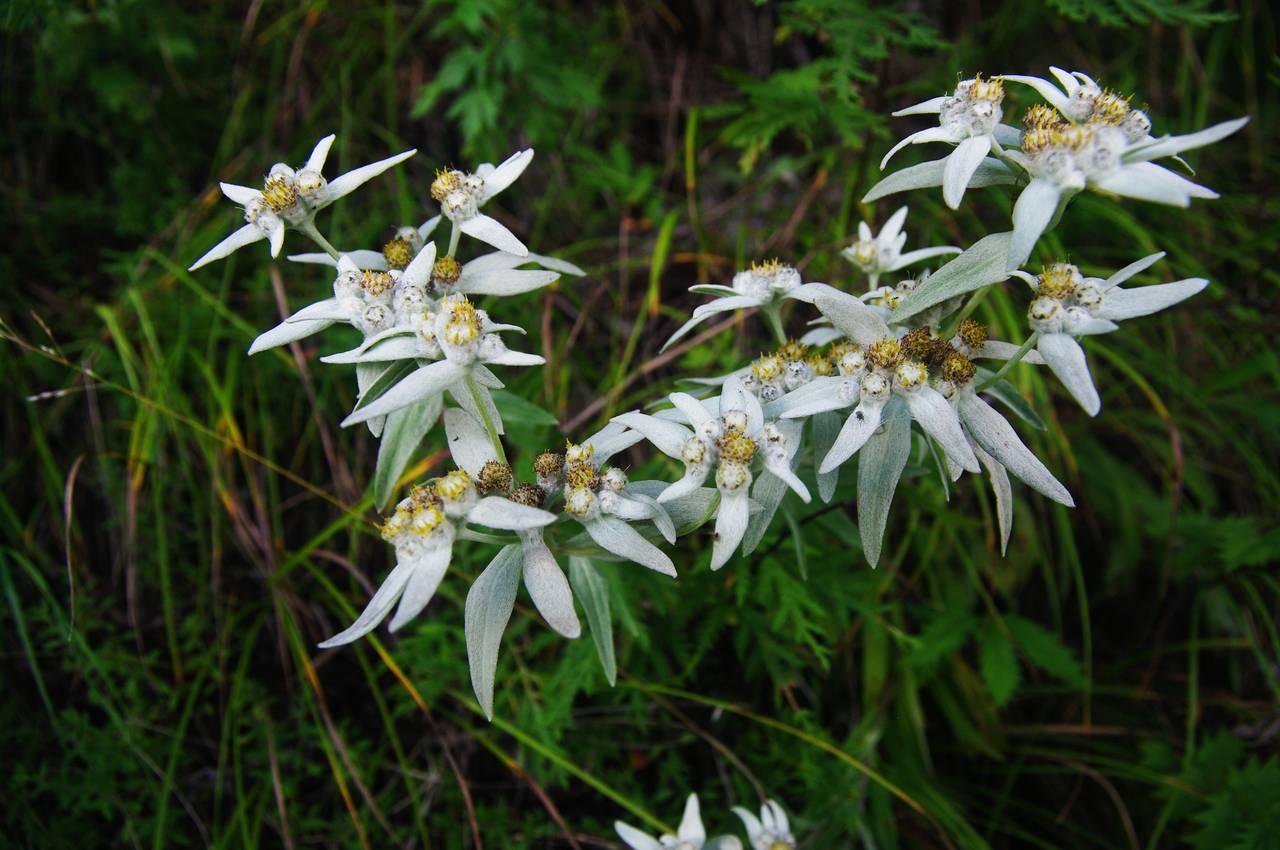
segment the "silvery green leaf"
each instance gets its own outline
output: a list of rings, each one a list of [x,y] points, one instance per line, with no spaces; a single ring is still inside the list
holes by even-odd
[[[1038,430],[1046,430],[1047,426],[1025,397],[1007,380],[1003,379],[982,389],[982,393],[989,394],[1025,422]],[[995,374],[991,371],[979,366],[977,374],[976,383],[981,386]]]
[[[319,320],[340,321],[347,321],[350,317],[349,311],[335,298],[329,298],[303,307],[284,320],[288,323]]]
[[[894,492],[908,459],[911,443],[910,417],[900,399],[891,399],[882,412],[883,431],[875,434],[862,446],[858,467],[858,524],[865,557],[872,568],[877,565],[881,553],[883,537]]]
[[[814,302],[815,307],[844,335],[861,345],[868,345],[888,334],[888,329],[882,317],[857,298],[843,293],[834,293],[817,297]]]
[[[756,549],[772,521],[788,489],[787,484],[777,476],[767,470],[763,470],[753,483],[750,497],[762,506],[762,510],[750,517],[742,541],[742,550],[744,555],[749,555]]]
[[[963,433],[956,412],[941,394],[930,387],[923,386],[905,394],[906,402],[915,420],[930,437],[937,441],[949,459],[957,463],[965,470],[975,474],[980,472],[980,467]]]
[[[1074,501],[1067,490],[1021,440],[1007,420],[980,398],[969,392],[963,392],[957,403],[966,427],[974,442],[1022,481],[1047,497],[1070,507],[1074,506]]]
[[[502,548],[473,584],[466,598],[464,620],[464,625],[473,690],[482,709],[488,719],[492,720],[494,681],[501,638],[512,612],[521,575],[522,562],[520,546],[512,544]]]
[[[1013,519],[1013,508],[1012,491],[1008,475],[1004,467],[975,443],[973,447],[975,453],[987,472],[996,502],[996,510],[1001,541],[1001,555],[1006,555],[1007,545],[1010,538]]]
[[[482,424],[472,415],[466,411],[458,408],[449,408],[444,411],[444,421],[447,446],[455,465],[473,477],[477,476],[486,463],[497,459],[492,443]]]
[[[574,606],[573,595],[565,575],[544,541],[542,533],[522,534],[523,570],[524,584],[536,609],[550,628],[567,639],[575,639],[580,636],[581,628]]]
[[[474,396],[463,383],[456,383],[450,386],[447,391],[457,404],[479,421],[483,421],[482,408],[490,418],[499,435],[505,434],[503,419],[492,394],[487,386],[477,381],[477,392]],[[480,396],[478,404],[475,395]]]
[[[436,546],[414,557],[412,564],[413,571],[402,593],[396,613],[389,624],[389,631],[396,632],[420,613],[430,601],[444,576],[451,561],[451,546]]]
[[[948,158],[918,164],[898,171],[885,177],[864,196],[863,202],[868,203],[891,194],[922,188],[942,186]],[[992,157],[987,157],[981,161],[968,181],[968,188],[978,188],[1016,183],[1016,175],[1006,164]]]
[[[358,392],[357,409],[366,397],[373,386],[377,385],[381,376],[389,370],[382,363],[356,364],[356,375]],[[385,425],[385,416],[377,416],[367,420],[366,425],[372,435],[376,438],[380,437]]]
[[[409,374],[373,401],[364,401],[340,424],[345,427],[385,415],[425,398],[439,394],[462,377],[466,369],[446,359],[422,366]]]
[[[714,516],[719,500],[719,491],[712,487],[698,487],[692,491],[680,497],[661,503],[676,526],[679,535],[685,535],[705,524]]]
[[[607,680],[611,686],[616,685],[616,662],[612,626],[608,585],[606,579],[589,559],[572,555],[569,559],[569,577],[574,591],[583,607],[596,651]]]
[[[825,473],[817,472],[821,460],[830,450],[841,428],[841,417],[836,412],[818,413],[811,418],[813,456],[815,460],[814,467],[817,477],[818,493],[823,502],[829,502],[835,493],[839,477],[839,467]]]
[[[414,570],[414,563],[406,561],[397,564],[380,586],[357,619],[350,627],[336,635],[318,644],[322,648],[332,648],[350,643],[370,632],[385,618],[400,597]]]
[[[894,321],[900,324],[909,317],[936,304],[985,286],[1005,280],[1008,276],[1006,265],[1012,233],[1005,232],[990,235],[973,244],[970,248],[944,265],[907,294],[894,312]]]
[[[1182,207],[1189,206],[1191,198],[1213,199],[1218,197],[1218,193],[1184,178],[1167,169],[1150,162],[1139,162],[1122,166],[1111,174],[1091,184],[1097,189],[1119,195],[1152,202]]]
[[[750,514],[750,501],[745,490],[729,494],[722,494],[719,509],[717,510],[711,566],[711,570],[718,570],[730,559],[745,534]]]
[[[482,213],[478,213],[470,218],[454,223],[463,233],[508,253],[524,256],[528,256],[528,249],[510,230],[496,220]]]
[[[373,484],[375,507],[384,508],[389,504],[395,493],[395,487],[413,454],[440,414],[441,396],[435,396],[390,414],[387,418],[379,448]]]

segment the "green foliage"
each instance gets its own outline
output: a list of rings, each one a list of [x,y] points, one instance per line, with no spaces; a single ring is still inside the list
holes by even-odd
[[[1138,847],[1265,847],[1274,840],[1276,675],[1280,489],[1280,361],[1274,348],[1276,209],[1264,190],[1280,181],[1264,142],[1276,136],[1275,12],[1246,1],[1229,21],[1206,5],[1092,4],[724,4],[707,20],[693,4],[593,7],[570,4],[178,4],[118,0],[81,4],[13,3],[2,13],[6,132],[0,135],[0,220],[6,232],[2,419],[8,457],[0,473],[1,745],[4,844],[21,847],[566,847],[610,841],[615,818],[658,829],[696,788],[715,830],[733,828],[724,807],[780,798],[806,847],[1109,848]],[[257,330],[327,291],[328,275],[246,250],[196,276],[184,267],[240,222],[214,181],[250,182],[334,129],[341,166],[414,144],[419,156],[323,215],[342,246],[378,246],[394,226],[419,219],[433,167],[539,148],[528,175],[501,197],[502,214],[532,246],[581,264],[589,275],[513,303],[547,370],[514,377],[500,398],[518,470],[530,455],[672,389],[675,375],[724,373],[769,345],[752,318],[669,360],[656,349],[700,299],[686,291],[763,255],[795,259],[809,277],[846,287],[853,276],[836,254],[863,217],[880,224],[897,204],[858,205],[885,148],[890,110],[946,89],[959,69],[1043,71],[1050,60],[1147,100],[1158,130],[1176,132],[1252,111],[1250,128],[1192,162],[1223,198],[1178,211],[1082,196],[1039,260],[1068,245],[1087,273],[1116,268],[1148,250],[1171,254],[1148,278],[1206,276],[1213,286],[1183,307],[1087,345],[1105,408],[1087,420],[1043,373],[1020,366],[994,395],[1023,414],[1013,426],[1077,497],[1071,512],[1014,483],[1015,529],[1004,559],[986,482],[966,475],[945,494],[924,443],[912,443],[876,570],[862,563],[855,470],[846,469],[831,505],[788,500],[754,553],[711,574],[705,535],[674,548],[680,582],[605,560],[574,571],[588,635],[569,643],[549,633],[519,590],[499,657],[491,725],[471,699],[464,625],[467,592],[497,549],[462,547],[430,608],[408,628],[332,653],[314,647],[351,618],[390,567],[372,506],[376,448],[363,429],[339,430],[333,420],[355,402],[352,375],[314,365],[339,339],[245,358]],[[1009,214],[1010,193],[994,186],[953,216],[929,191],[911,194],[910,245],[971,244]],[[1010,288],[985,297],[974,314],[1004,340],[1023,328],[1024,294]],[[439,428],[405,462],[413,478],[439,470]],[[620,456],[634,479],[674,473],[663,459]]]
[[[727,74],[741,92],[741,99],[708,110],[708,114],[727,121],[720,133],[726,142],[743,151],[740,161],[742,171],[753,171],[762,153],[769,150],[780,133],[794,134],[810,151],[822,145],[855,145],[868,129],[878,127],[885,119],[875,105],[868,109],[865,93],[878,82],[870,67],[899,50],[926,50],[943,45],[932,24],[906,4],[837,0],[794,0],[778,5],[774,42],[781,47],[792,48],[807,56],[800,67],[774,69],[763,80],[739,73]]]
[[[1214,10],[1215,4],[1210,0],[1048,0],[1047,5],[1069,20],[1081,22],[1096,21],[1107,26],[1122,27],[1134,24],[1146,24],[1154,21],[1173,26],[1203,27],[1231,20],[1234,16],[1233,12]]]

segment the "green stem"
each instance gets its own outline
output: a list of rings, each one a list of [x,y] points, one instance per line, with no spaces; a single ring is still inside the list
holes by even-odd
[[[301,231],[314,241],[320,247],[332,258],[336,260],[340,257],[340,252],[321,234],[315,226],[313,221],[309,220],[300,225]]]
[[[1017,364],[1038,341],[1039,331],[1030,334],[1021,346],[989,380],[976,387],[976,391],[981,391],[993,385],[1003,378],[1013,366]]]
[[[457,223],[451,221],[451,231],[450,240],[446,256],[451,258],[455,256],[460,241],[461,231]]]
[[[778,309],[775,305],[765,305],[760,308],[761,312],[764,316],[779,345],[783,345],[788,341]]]
[[[466,378],[466,383],[489,437],[497,459],[504,464],[508,464],[500,438],[479,389],[473,377],[469,374]]]
[[[874,292],[878,287],[878,283],[881,272],[872,272],[868,274],[868,292]]]

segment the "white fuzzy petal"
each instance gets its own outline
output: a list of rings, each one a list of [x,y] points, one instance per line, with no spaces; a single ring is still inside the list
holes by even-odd
[[[212,248],[190,266],[188,271],[193,271],[207,264],[227,256],[240,248],[265,238],[263,231],[254,224],[250,223],[241,227]]]
[[[1208,284],[1207,279],[1193,278],[1174,282],[1124,289],[1117,287],[1106,291],[1100,315],[1109,320],[1123,320],[1148,315],[1176,304],[1202,291]]]
[[[467,514],[466,521],[501,530],[526,530],[544,527],[555,521],[555,515],[541,509],[513,502],[503,497],[495,496],[487,496],[480,499]]]
[[[963,140],[948,157],[943,177],[943,199],[950,208],[957,210],[972,176],[990,151],[991,147],[990,137],[978,136]]]
[[[850,294],[821,296],[815,300],[815,307],[830,320],[833,325],[847,337],[861,345],[868,345],[889,333],[885,321],[872,309]]]
[[[427,287],[431,280],[437,253],[435,242],[428,241],[418,252],[403,272],[400,279],[400,285]]]
[[[1184,178],[1167,169],[1149,162],[1141,162],[1122,166],[1106,177],[1090,184],[1103,191],[1147,201],[1182,207],[1188,206],[1191,198],[1213,199],[1218,197],[1218,193]]]
[[[518,255],[527,256],[528,250],[524,244],[508,229],[496,220],[481,213],[455,224],[466,234],[495,247],[502,251]]]
[[[678,838],[683,841],[692,842],[699,845],[706,840],[706,833],[700,815],[699,803],[696,794],[690,794],[687,800],[682,819],[677,832]]]
[[[616,417],[613,421],[619,422],[639,433],[667,456],[679,459],[685,443],[692,434],[689,429],[677,423],[660,419],[638,412],[630,412]]]
[[[250,355],[296,341],[319,332],[335,324],[329,320],[316,320],[307,322],[294,322],[286,321],[281,323],[274,328],[258,336],[251,345],[248,351]]]
[[[1048,81],[1037,77],[1018,75],[1002,75],[1002,79],[1020,83],[1030,86],[1061,113],[1066,114],[1069,99],[1068,95]]]
[[[331,133],[317,142],[308,158],[304,169],[320,172],[323,170],[329,151],[337,136]]]
[[[939,443],[949,458],[971,473],[980,473],[980,466],[962,431],[956,412],[941,394],[929,387],[925,386],[903,394],[913,417],[929,435]]]
[[[436,546],[413,561],[413,572],[406,585],[395,615],[389,625],[389,630],[395,632],[419,614],[429,603],[447,570],[451,559],[451,546]]]
[[[384,619],[400,596],[413,571],[413,565],[409,563],[399,563],[390,573],[353,624],[347,629],[318,645],[322,648],[331,648],[350,643],[370,632]]]
[[[514,153],[484,177],[484,188],[481,200],[488,200],[506,188],[518,178],[528,166],[534,157],[534,149],[527,149]]]
[[[1061,196],[1061,190],[1051,181],[1036,178],[1032,180],[1023,190],[1015,203],[1012,216],[1014,228],[1006,268],[1012,270],[1026,263],[1037,242],[1054,215]]]
[[[941,127],[932,127],[913,133],[893,146],[880,163],[880,169],[884,170],[891,158],[899,151],[908,145],[935,142],[946,142],[952,140],[950,134]]]
[[[248,205],[252,201],[261,199],[261,194],[260,190],[235,184],[225,182],[221,182],[219,185],[222,192],[226,197],[243,207]]]
[[[560,276],[558,272],[539,270],[506,270],[468,277],[464,274],[457,283],[457,290],[470,295],[484,295],[507,296],[522,294],[542,288],[557,280]]]
[[[621,839],[633,850],[662,850],[662,846],[658,840],[621,821],[615,821],[614,826],[615,830]]]
[[[1074,398],[1090,416],[1096,416],[1100,410],[1101,402],[1091,377],[1083,349],[1073,338],[1065,334],[1043,334],[1038,341],[1038,349],[1051,369]]]
[[[523,562],[523,579],[534,606],[552,629],[566,638],[574,639],[581,635],[581,626],[574,607],[573,595],[568,581],[543,539],[541,533],[522,534]]]
[[[1103,289],[1107,290],[1124,282],[1137,275],[1157,262],[1165,256],[1166,252],[1160,251],[1142,258],[1122,268],[1107,278],[1103,285]]]
[[[883,405],[863,402],[858,405],[846,420],[825,458],[821,462],[819,473],[828,473],[838,468],[863,446],[874,433],[880,424]]]
[[[1250,117],[1247,116],[1223,122],[1193,133],[1175,136],[1166,136],[1148,143],[1135,146],[1125,153],[1124,162],[1145,161],[1167,156],[1172,156],[1217,142],[1236,132],[1248,123]]]
[[[327,205],[348,194],[364,183],[392,167],[404,161],[416,153],[416,148],[355,169],[344,174],[329,182],[327,196],[323,205]]]
[[[653,570],[672,577],[676,576],[674,565],[668,556],[638,533],[625,522],[616,518],[603,515],[583,524],[590,537],[605,550]]]
[[[949,99],[947,95],[932,98],[905,108],[895,111],[891,113],[893,117],[900,117],[919,114],[938,114],[944,102]]]

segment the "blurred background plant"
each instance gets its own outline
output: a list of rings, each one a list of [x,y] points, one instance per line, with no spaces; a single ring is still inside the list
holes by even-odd
[[[712,831],[732,829],[726,806],[781,799],[805,847],[1170,847],[1273,848],[1280,832],[1280,678],[1276,564],[1280,559],[1280,363],[1277,359],[1276,195],[1277,26],[1270,4],[1093,0],[1044,2],[525,3],[509,0],[408,4],[10,0],[1,14],[4,136],[0,137],[5,337],[0,569],[5,605],[4,701],[0,705],[5,842],[28,847],[606,847],[617,816],[655,830],[696,789]],[[963,71],[1044,73],[1049,64],[1086,70],[1148,108],[1158,132],[1181,132],[1249,112],[1246,132],[1192,158],[1222,199],[1181,211],[1083,196],[1040,251],[1104,272],[1157,249],[1170,252],[1153,276],[1211,278],[1202,297],[1089,345],[1106,406],[1090,421],[1051,382],[1025,367],[1013,379],[1049,421],[1028,437],[1078,497],[1074,512],[1018,490],[1016,535],[1002,560],[983,482],[966,477],[949,498],[924,464],[899,492],[879,570],[863,566],[849,487],[836,507],[791,503],[756,555],[711,575],[706,536],[681,543],[678,583],[637,568],[604,564],[617,632],[618,687],[606,685],[589,638],[565,645],[521,607],[505,639],[494,724],[483,723],[469,697],[460,602],[488,552],[457,560],[436,604],[401,636],[327,654],[313,646],[351,616],[389,566],[365,490],[374,465],[367,433],[335,427],[353,399],[345,371],[312,369],[319,345],[246,360],[253,335],[326,290],[326,274],[244,251],[199,277],[183,269],[237,221],[215,180],[251,182],[276,160],[298,161],[323,132],[338,131],[337,170],[413,145],[421,154],[327,214],[326,232],[342,246],[380,246],[396,225],[424,219],[431,170],[536,147],[534,166],[502,202],[530,246],[581,263],[590,274],[526,299],[546,370],[518,378],[505,402],[521,458],[670,390],[677,375],[727,372],[768,344],[764,326],[747,318],[668,359],[656,350],[699,299],[684,289],[775,253],[838,286],[855,279],[837,255],[863,216],[879,224],[897,204],[859,205],[891,137],[889,110],[947,90]],[[1009,195],[983,189],[955,215],[931,192],[910,194],[912,245],[967,244],[1008,221]],[[978,314],[1004,338],[1019,338],[1026,298],[1012,285],[984,300]],[[434,434],[415,467],[423,475],[442,463]],[[672,470],[637,453],[651,474]]]

